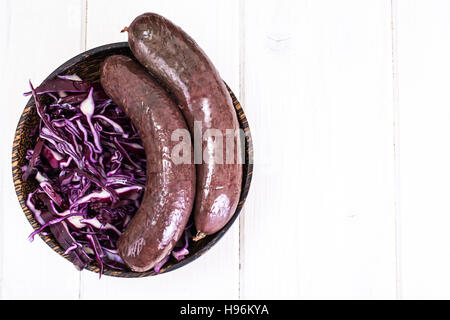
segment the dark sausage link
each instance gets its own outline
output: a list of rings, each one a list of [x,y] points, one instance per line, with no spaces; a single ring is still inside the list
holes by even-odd
[[[172,141],[171,137],[174,130],[179,129],[188,130],[183,116],[164,88],[159,85],[141,65],[126,56],[115,55],[105,59],[101,71],[101,83],[108,96],[129,116],[139,133],[143,143],[147,159],[147,183],[141,206],[119,239],[118,244],[119,253],[123,260],[133,271],[140,272],[149,270],[158,262],[169,255],[176,243],[182,235],[192,210],[195,193],[195,168],[193,164],[175,164],[171,159],[171,152],[173,148],[180,141]]]
[[[168,88],[175,97],[186,119],[191,132],[194,133],[194,121],[199,121],[202,127],[202,135],[209,129],[218,129],[224,138],[227,134],[227,129],[234,131],[239,129],[239,123],[229,94],[222,80],[213,64],[191,37],[178,27],[163,17],[153,13],[146,13],[137,17],[125,31],[128,31],[128,42],[135,57]],[[221,229],[231,218],[237,207],[240,195],[242,175],[242,164],[238,159],[240,152],[240,139],[235,139],[234,151],[231,156],[232,160],[227,162],[225,138],[222,145],[222,156],[217,157],[214,139],[207,139],[203,138],[202,145],[203,154],[207,154],[207,159],[197,166],[197,188],[194,213],[196,227],[199,233],[194,240],[201,239],[204,235],[214,233]],[[213,163],[212,159],[221,159],[222,163]]]

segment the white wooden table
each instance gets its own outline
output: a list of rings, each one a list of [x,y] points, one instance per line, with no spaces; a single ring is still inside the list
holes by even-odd
[[[345,299],[450,298],[450,18],[450,2],[444,0],[252,1],[248,0],[184,1],[39,0],[0,0],[0,97],[1,101],[0,242],[0,298],[89,299],[117,298],[174,299],[239,299],[291,299],[340,298]],[[13,188],[10,159],[14,131],[27,98],[22,96],[29,78],[37,85],[59,65],[82,51],[111,42],[126,41],[126,35],[118,32],[137,15],[147,11],[157,12],[169,18],[193,36],[210,57],[244,106],[254,138],[255,166],[252,187],[241,218],[215,247],[196,261],[174,272],[144,279],[101,278],[89,271],[77,272],[72,265],[53,252],[40,239],[30,244],[26,238],[32,229],[23,215]]]

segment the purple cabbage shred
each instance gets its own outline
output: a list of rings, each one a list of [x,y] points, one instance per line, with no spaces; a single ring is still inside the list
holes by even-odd
[[[96,262],[100,269],[100,277],[105,267],[116,270],[129,270],[118,253],[116,244],[118,239],[139,207],[146,184],[146,159],[142,142],[132,122],[114,102],[108,98],[99,84],[83,80],[76,75],[60,75],[54,79],[46,81],[35,89],[30,82],[31,91],[24,94],[33,95],[40,120],[31,135],[36,141],[34,148],[27,151],[26,158],[29,162],[22,168],[24,180],[34,179],[37,183],[37,188],[28,195],[26,203],[37,221],[41,226],[29,235],[30,242],[39,233],[52,235],[78,270],[83,270],[89,263]],[[190,224],[185,230],[184,235],[177,244],[171,254],[155,265],[154,270],[157,274],[171,257],[180,262],[189,252]]]

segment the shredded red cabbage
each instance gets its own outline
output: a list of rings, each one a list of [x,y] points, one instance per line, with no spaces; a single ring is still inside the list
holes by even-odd
[[[118,253],[116,243],[121,234],[139,207],[146,182],[146,159],[141,139],[131,121],[115,103],[107,97],[102,88],[97,84],[82,80],[76,75],[65,75],[45,82],[35,89],[30,82],[31,91],[24,95],[33,95],[40,121],[31,136],[36,138],[35,147],[27,151],[26,157],[29,162],[22,168],[24,181],[33,177],[38,183],[38,188],[28,195],[26,203],[41,227],[29,235],[30,242],[37,233],[48,233],[53,235],[75,267],[80,271],[94,260],[100,266],[100,277],[105,267],[117,270],[128,270]],[[171,254],[177,261],[182,260],[189,253],[190,225]],[[157,274],[170,258],[169,254],[153,268]],[[51,102],[44,105],[39,100],[45,97]]]

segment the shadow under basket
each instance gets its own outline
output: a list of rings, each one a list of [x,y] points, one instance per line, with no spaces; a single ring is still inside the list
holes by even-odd
[[[23,181],[21,168],[28,162],[25,157],[27,149],[33,149],[36,140],[31,138],[30,134],[39,121],[33,98],[30,98],[22,114],[15,133],[12,154],[12,166],[14,185],[21,206],[27,219],[36,231],[41,225],[36,221],[32,213],[26,205],[27,195],[37,187],[36,181]],[[193,261],[205,253],[222,238],[237,218],[245,202],[251,182],[253,166],[252,161],[253,154],[251,137],[247,120],[240,104],[231,90],[227,86],[241,127],[246,134],[245,143],[245,162],[243,169],[242,189],[238,206],[231,220],[220,231],[197,242],[190,241],[189,254],[181,262],[171,258],[160,271],[160,273],[168,272],[181,267]],[[53,78],[57,75],[77,74],[84,80],[99,82],[101,62],[109,55],[120,54],[133,57],[127,42],[121,42],[101,46],[77,55],[62,65],[49,75],[47,79]],[[144,272],[120,271],[105,267],[103,273],[110,276],[130,278],[152,276],[157,274],[152,270]],[[55,251],[66,259],[68,258],[64,251],[55,240],[53,236],[40,234],[41,238]],[[100,269],[96,262],[92,262],[85,269],[98,273]],[[43,103],[46,103],[45,98],[41,98]]]

